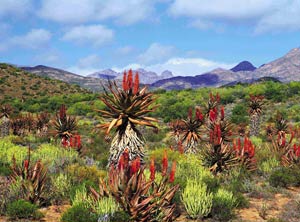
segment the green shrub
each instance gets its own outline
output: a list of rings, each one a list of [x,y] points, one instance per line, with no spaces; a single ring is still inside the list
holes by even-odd
[[[95,165],[89,166],[83,165],[83,166],[77,163],[75,164],[73,164],[67,167],[67,171],[74,183],[80,183],[86,180],[92,181],[94,184],[98,184],[99,180],[99,178],[102,178],[106,177],[107,173],[107,172],[103,170],[99,170]]]
[[[7,138],[2,138],[0,141],[0,162],[4,164],[11,164],[11,163],[13,156],[15,157],[16,161],[17,164],[21,164],[23,160],[27,157],[27,152],[28,152],[27,148],[26,148],[19,146],[16,145],[11,142],[15,137],[5,137]]]
[[[60,204],[70,196],[71,184],[71,182],[69,178],[66,174],[61,173],[57,176],[55,175],[51,177],[51,188],[49,196],[51,197],[51,202],[56,204]]]
[[[63,169],[67,166],[75,162],[78,158],[78,153],[74,150],[68,150],[61,147],[56,146],[49,144],[43,144],[36,150],[32,154],[32,160],[36,160],[40,159],[43,163],[47,165],[50,173],[54,173],[58,172]]]
[[[292,185],[297,185],[299,182],[299,169],[287,168],[282,168],[284,167],[277,169],[272,172],[268,180],[271,186],[276,187],[286,187]]]
[[[189,216],[193,219],[201,219],[207,216],[211,211],[212,206],[213,194],[208,192],[207,190],[207,186],[203,183],[193,180],[189,180],[188,179],[187,184],[182,193],[182,201]]]
[[[235,197],[234,197],[233,193],[222,188],[220,188],[214,196],[213,201],[212,216],[221,221],[229,221],[234,215],[233,209],[237,206],[237,202]]]
[[[84,206],[79,204],[80,205],[75,205],[70,208],[62,215],[61,220],[63,222],[95,222],[98,220],[97,215],[93,213],[88,209]]]
[[[109,215],[109,216],[114,215],[115,211],[116,213],[118,209],[119,208],[114,199],[115,198],[109,197],[104,197],[100,199],[97,201],[92,201],[91,203],[91,207],[93,210],[99,217]]]
[[[18,200],[8,204],[7,209],[7,215],[12,219],[19,219],[23,218],[28,219],[28,218],[39,219],[43,216],[37,209],[37,206],[28,202],[24,200]]]
[[[264,161],[260,164],[258,168],[264,175],[269,174],[275,169],[280,166],[280,162],[274,157],[273,157],[271,158],[270,158]]]
[[[178,183],[183,188],[185,187],[188,179],[194,180],[202,183],[206,184],[209,191],[215,191],[218,186],[218,181],[211,173],[208,169],[202,166],[201,160],[198,159],[197,156],[193,155],[182,155],[182,157],[178,161],[176,172],[175,183]]]
[[[86,187],[83,184],[82,186],[78,188],[75,192],[75,194],[73,198],[71,198],[72,206],[77,206],[79,205],[85,207],[87,209],[91,208],[90,207],[91,202],[93,201],[92,199],[87,193]]]

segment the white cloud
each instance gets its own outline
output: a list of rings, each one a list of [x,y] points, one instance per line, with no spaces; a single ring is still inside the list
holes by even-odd
[[[212,29],[219,30],[219,27],[222,27],[230,25],[240,25],[253,27],[256,33],[275,30],[279,31],[294,30],[300,29],[300,0],[263,0],[265,1],[257,0],[250,0],[246,1],[240,0],[229,0],[225,1],[221,0],[196,0],[192,1],[176,0],[169,6],[169,13],[176,17],[183,16],[191,19],[191,25],[200,29]]]
[[[100,21],[108,19],[111,19],[118,23],[125,24],[132,24],[138,22],[147,18],[152,17],[150,16],[154,11],[154,5],[156,1],[150,0],[128,0],[125,2],[122,0],[43,0],[40,9],[38,13],[40,17],[51,20],[56,22],[65,23],[83,23],[87,22]]]
[[[0,51],[4,51],[10,48],[17,47],[25,48],[28,49],[32,49],[36,50],[47,46],[50,42],[52,34],[47,30],[43,29],[32,29],[27,33],[23,35],[14,36],[9,39],[4,40],[1,44]]]
[[[114,37],[114,31],[105,27],[106,26],[98,25],[89,25],[85,26],[81,25],[83,26],[77,26],[72,28],[68,31],[66,32],[62,38],[63,40],[67,41],[71,41],[80,44],[88,44],[97,47],[101,46],[111,41]]]
[[[169,58],[175,53],[176,49],[175,47],[171,46],[162,45],[158,43],[152,43],[146,51],[138,56],[138,61],[141,63],[146,65],[156,63]]]
[[[101,60],[99,56],[95,54],[91,54],[93,55],[90,55],[86,57],[80,59],[78,63],[78,66],[82,68],[88,68],[86,67],[91,68],[98,67],[100,63]]]
[[[0,18],[6,16],[13,16],[13,18],[20,16],[22,16],[29,12],[32,7],[32,1],[30,0],[1,0],[0,9]]]
[[[42,29],[32,29],[32,30],[25,34],[26,35],[17,36],[13,37],[10,41],[12,45],[23,47],[23,48],[38,49],[47,45],[51,39],[51,34],[48,30]]]

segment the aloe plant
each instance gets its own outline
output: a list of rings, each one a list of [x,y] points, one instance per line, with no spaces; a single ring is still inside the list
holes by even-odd
[[[43,194],[47,177],[47,170],[41,162],[40,160],[34,163],[31,162],[30,153],[30,147],[28,150],[28,158],[24,160],[22,165],[21,166],[16,164],[16,160],[13,156],[12,165],[12,173],[10,177],[13,182],[20,181],[22,190],[21,191],[25,199],[26,200],[36,204],[40,204],[44,201]]]
[[[9,116],[10,118],[10,114],[12,111],[12,107],[9,105],[2,105],[0,111],[0,125],[1,137],[8,136],[9,134],[10,126],[11,122]]]
[[[92,188],[90,188],[94,198],[99,199],[112,195],[116,201],[124,211],[128,213],[133,221],[141,222],[150,221],[173,221],[175,218],[175,203],[172,202],[174,196],[180,185],[170,185],[173,183],[175,174],[176,165],[174,162],[169,175],[167,174],[168,162],[166,158],[163,159],[162,174],[163,175],[162,180],[158,183],[155,182],[155,169],[154,160],[151,161],[150,168],[150,178],[147,179],[144,173],[146,166],[141,166],[139,158],[131,161],[129,159],[129,152],[127,148],[121,156],[118,166],[111,165],[109,175],[108,184],[101,180],[99,187],[99,193]]]
[[[139,157],[142,163],[145,155],[144,146],[144,139],[136,126],[138,125],[158,128],[151,122],[157,122],[157,119],[147,116],[150,113],[156,108],[154,107],[150,107],[154,102],[153,94],[148,92],[146,86],[140,89],[138,72],[135,74],[134,82],[132,70],[129,70],[128,74],[124,72],[122,88],[119,88],[116,83],[110,81],[108,86],[109,92],[104,88],[104,93],[100,98],[106,106],[106,110],[98,110],[103,116],[112,120],[99,126],[106,129],[106,134],[109,134],[112,129],[116,127],[116,134],[111,143],[109,161],[109,165],[114,164],[116,165],[125,149],[128,149],[129,153],[129,159],[132,160]]]
[[[263,111],[264,97],[265,96],[259,95],[255,95],[257,96],[251,95],[250,96],[249,108],[250,120],[250,136],[258,136],[260,131],[260,117]]]

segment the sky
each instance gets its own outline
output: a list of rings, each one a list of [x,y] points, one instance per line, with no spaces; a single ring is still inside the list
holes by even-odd
[[[108,68],[120,71],[131,68],[142,68],[160,73],[165,70],[170,70],[176,75],[197,75],[218,68],[231,68],[242,60],[247,60],[258,66],[282,56],[292,49],[300,46],[300,0],[150,0],[0,0],[0,61],[22,66],[46,65],[67,70],[78,74],[85,75]]]

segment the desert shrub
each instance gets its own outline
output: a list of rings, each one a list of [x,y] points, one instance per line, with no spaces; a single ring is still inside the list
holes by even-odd
[[[67,167],[67,171],[74,183],[80,183],[87,180],[90,181],[91,181],[95,184],[98,184],[99,180],[99,178],[103,178],[107,175],[106,171],[102,170],[99,170],[96,165],[89,166],[85,165],[81,165],[77,163],[75,164],[73,164]]]
[[[274,157],[272,157],[264,161],[260,164],[258,168],[264,175],[269,174],[275,169],[279,167],[280,166],[280,162]]]
[[[12,219],[19,219],[23,218],[27,219],[31,218],[35,219],[39,219],[44,216],[37,210],[37,206],[28,202],[24,200],[17,200],[13,202],[12,201],[9,205],[8,203],[6,214]]]
[[[207,191],[207,186],[203,183],[193,180],[188,180],[186,186],[183,191],[182,194],[182,201],[189,216],[193,219],[201,219],[207,216],[211,211],[212,206],[213,194]]]
[[[9,176],[11,174],[11,170],[9,165],[8,164],[4,164],[0,162],[0,176]]]
[[[202,166],[202,162],[197,157],[197,156],[190,154],[192,155],[182,155],[178,161],[177,168],[176,177],[175,182],[179,184],[183,188],[185,187],[188,179],[195,180],[202,183],[206,184],[209,190],[210,191],[214,191],[218,186],[218,181],[211,173],[208,169]]]
[[[91,197],[87,194],[87,190],[85,186],[83,184],[82,186],[78,187],[75,192],[75,195],[71,198],[72,206],[82,206],[87,209],[91,208],[90,207],[90,203],[93,201]]]
[[[64,169],[67,166],[75,162],[78,158],[78,153],[74,150],[70,150],[60,147],[49,144],[42,144],[34,153],[33,151],[32,158],[33,160],[37,160],[40,159],[43,163],[47,165],[50,173],[55,173],[59,171]]]
[[[75,205],[70,208],[62,215],[61,220],[63,222],[94,222],[98,220],[97,215],[93,213],[83,205],[79,204],[80,205]]]
[[[58,175],[53,175],[51,178],[51,187],[49,195],[52,202],[56,204],[62,203],[65,200],[69,197],[71,188],[71,183],[70,178],[65,174],[61,173]]]
[[[170,162],[175,161],[177,162],[181,157],[183,155],[179,153],[179,152],[171,150],[172,149],[166,148],[160,148],[158,149],[157,149],[149,151],[149,157],[154,158],[154,159],[159,161],[163,159],[164,151],[166,150],[168,158],[168,159]]]
[[[271,186],[276,187],[286,187],[292,185],[298,185],[299,183],[299,176],[300,178],[299,169],[297,168],[286,168],[282,167],[277,169],[272,172],[268,180]]]
[[[119,208],[114,199],[110,196],[109,197],[105,197],[98,199],[100,200],[92,201],[91,204],[92,211],[96,213],[98,217],[103,218],[107,217],[111,218]]]
[[[27,157],[27,148],[21,147],[22,146],[18,146],[12,143],[11,140],[14,137],[6,137],[8,138],[1,139],[0,142],[0,162],[4,164],[10,164],[14,155],[17,164],[21,164],[23,160]]]
[[[213,201],[212,216],[221,221],[229,221],[234,215],[233,209],[237,206],[236,199],[233,194],[233,193],[222,188],[220,188],[216,193],[214,196]]]

